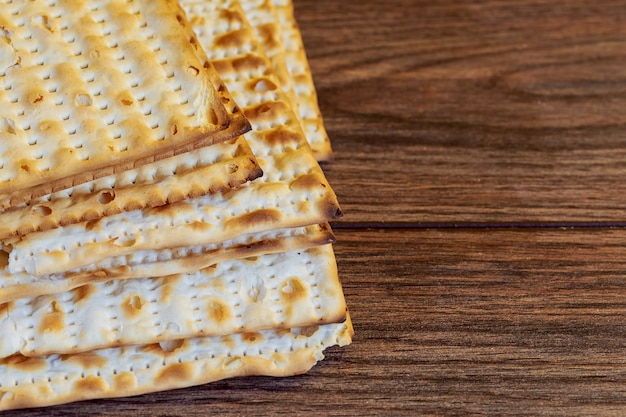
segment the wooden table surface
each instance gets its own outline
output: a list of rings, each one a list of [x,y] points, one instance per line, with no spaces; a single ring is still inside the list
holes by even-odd
[[[295,0],[296,10],[319,95],[320,105],[334,146],[335,160],[323,166],[346,211],[343,220],[334,224],[339,271],[356,331],[352,346],[328,349],[326,359],[305,375],[285,379],[241,378],[193,388],[126,399],[97,401],[22,412],[18,415],[196,416],[215,415],[564,415],[626,415],[626,1],[538,0],[439,0],[435,1]]]

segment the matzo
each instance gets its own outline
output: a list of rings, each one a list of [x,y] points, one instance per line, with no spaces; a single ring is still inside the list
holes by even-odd
[[[282,34],[286,53],[285,57],[288,71],[292,78],[293,86],[297,99],[299,113],[305,133],[318,160],[324,161],[331,159],[333,154],[329,137],[324,126],[322,114],[319,107],[317,93],[305,50],[301,34],[293,13],[293,4],[291,0],[273,0]]]
[[[239,139],[206,147],[131,170],[95,180],[33,200],[26,204],[9,208],[0,214],[0,238],[46,230],[70,224],[93,220],[125,211],[158,206],[179,201],[184,199],[235,187],[260,176],[262,172],[244,138]]]
[[[8,207],[62,189],[214,142],[216,133],[228,127],[231,122],[211,82],[210,68],[203,68],[191,43],[180,28],[186,24],[183,13],[166,0],[104,1],[95,0],[55,2],[15,0],[3,0],[0,10],[0,207]],[[226,140],[243,133],[246,127],[244,123],[228,135],[219,139]]]
[[[36,277],[28,274],[11,274],[4,270],[0,271],[0,304],[17,299],[69,291],[82,285],[108,281],[114,279],[138,278],[157,275],[162,276],[183,273],[190,273],[223,261],[291,250],[305,249],[334,242],[335,238],[328,223],[287,229],[281,229],[242,235],[232,240],[222,241],[214,244],[155,251],[140,251],[117,257],[109,258],[101,264],[88,266],[79,270],[57,276]]]
[[[300,114],[297,112],[298,100],[294,87],[292,78],[287,67],[285,46],[282,39],[283,35],[277,13],[271,0],[220,0],[225,4],[230,5],[239,3],[243,11],[247,20],[254,30],[258,40],[271,64],[274,72],[286,97],[289,99],[296,116],[300,118]],[[182,0],[183,7],[189,0]],[[190,18],[193,18],[193,14],[190,14]]]
[[[37,275],[55,274],[101,262],[106,258],[120,256],[140,251],[212,244],[224,240],[233,239],[244,234],[323,223],[342,215],[336,197],[314,157],[297,120],[271,72],[271,67],[239,7],[220,9],[217,4],[202,2],[193,7],[201,8],[192,22],[201,44],[212,54],[209,58],[254,128],[245,136],[265,174],[261,178],[245,184],[236,190],[203,196],[160,207],[122,213],[95,221],[27,235],[19,240],[5,240],[6,245],[11,245],[8,268],[11,273],[25,273]]]
[[[231,377],[257,375],[282,377],[304,373],[325,357],[323,353],[326,348],[336,345],[343,346],[351,343],[353,332],[351,323],[348,317],[344,323],[330,324],[310,327],[235,334],[229,336],[196,338],[165,343],[106,349],[71,355],[53,355],[32,358],[16,355],[0,360],[0,410],[45,406],[89,399],[129,396],[203,384]]]
[[[331,244],[302,251],[291,251],[223,262],[196,272],[165,277],[111,281],[80,287],[71,292],[16,300],[0,306],[0,358],[19,353],[26,356],[39,356],[54,353],[77,353],[106,347],[152,343],[201,336],[213,336],[278,328],[316,325],[344,321],[346,306],[338,276]]]
[[[283,87],[295,103],[294,107],[310,144],[316,157],[320,161],[326,161],[332,158],[332,149],[329,137],[324,126],[323,119],[318,103],[317,94],[303,44],[302,37],[293,13],[293,5],[291,0],[239,0],[269,57],[275,71],[282,83]]]
[[[124,211],[153,207],[237,186],[262,174],[261,170],[244,138],[239,138],[183,153],[129,170],[94,180],[47,195],[7,209],[0,213],[0,239],[14,235],[21,235],[85,221],[90,221]],[[207,75],[231,119],[231,125],[226,129],[215,134],[215,138],[229,137],[244,125],[249,125],[242,112],[213,68]]]

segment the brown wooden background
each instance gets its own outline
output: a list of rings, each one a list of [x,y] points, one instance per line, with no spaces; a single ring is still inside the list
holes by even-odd
[[[18,415],[196,416],[215,415],[557,415],[626,416],[626,1],[540,0],[432,1],[294,0],[336,159],[324,167],[342,202],[346,217],[336,224],[338,266],[357,333],[351,347],[329,349],[326,359],[306,375],[286,379],[248,378],[224,381],[199,387],[127,399],[98,401],[23,412]]]

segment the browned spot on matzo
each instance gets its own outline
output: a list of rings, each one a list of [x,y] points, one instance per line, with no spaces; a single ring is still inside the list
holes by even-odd
[[[272,146],[280,145],[295,144],[299,143],[301,139],[299,134],[290,130],[284,126],[280,126],[276,128],[268,131],[263,134],[263,138]]]
[[[96,289],[93,285],[87,284],[88,285],[84,285],[77,288],[72,291],[74,295],[74,301],[75,303],[79,303],[84,300],[88,300],[97,290]]]
[[[217,38],[215,42],[218,47],[223,48],[229,48],[236,47],[241,44],[242,35],[241,31],[234,31],[223,35]]]
[[[290,110],[286,103],[282,102],[266,102],[253,107],[247,107],[244,111],[246,117],[252,121],[275,120],[280,117],[286,114],[289,114]],[[300,136],[300,142],[304,139]]]
[[[263,66],[266,62],[264,60],[254,55],[247,55],[240,58],[234,59],[230,62],[228,64],[234,71],[239,72],[253,71],[258,68]]]
[[[182,280],[182,275],[178,274],[176,275],[168,276],[165,282],[160,290],[160,297],[161,303],[168,303],[171,301],[172,295],[175,291],[175,287],[178,281]]]
[[[278,223],[282,217],[279,211],[272,209],[259,209],[232,219],[230,219],[226,222],[225,229],[248,230],[252,225]]]
[[[80,367],[85,370],[92,369],[99,369],[103,368],[107,366],[107,359],[93,352],[85,352],[76,354],[68,355],[61,355],[62,360],[72,364]]]
[[[176,363],[169,365],[162,370],[156,378],[156,382],[160,384],[165,383],[171,383],[182,382],[191,379],[193,375],[193,370],[190,364],[186,363]]]
[[[146,301],[142,299],[141,295],[135,294],[129,294],[125,300],[122,304],[123,313],[127,316],[132,317],[136,316],[140,314],[143,307],[146,303]]]
[[[9,254],[8,252],[4,250],[0,250],[0,269],[2,269],[8,266],[9,258]]]
[[[199,221],[197,221],[190,224],[191,229],[192,229],[197,232],[205,232],[209,231],[212,227],[210,223]]]
[[[165,352],[162,348],[159,343],[151,343],[149,344],[145,344],[141,346],[138,346],[138,350],[139,349],[143,352],[151,354],[158,354],[164,356],[166,356],[167,352]]]
[[[264,47],[269,49],[278,48],[281,46],[276,28],[276,26],[272,24],[261,24],[256,27],[259,38]]]
[[[64,330],[65,326],[64,313],[57,308],[57,301],[52,301],[48,307],[49,311],[45,315],[42,320],[39,327],[39,333],[54,332],[60,332]]]
[[[230,319],[232,315],[229,307],[218,301],[211,301],[208,305],[210,318],[215,322],[219,323],[224,322]]]
[[[308,174],[300,177],[295,180],[290,184],[290,188],[294,190],[301,189],[308,190],[325,189],[327,186],[318,175],[314,174]]]
[[[113,383],[115,390],[119,392],[123,392],[127,390],[135,388],[137,385],[137,379],[134,373],[126,371],[113,376]]]
[[[74,386],[75,391],[91,396],[95,393],[108,391],[109,385],[104,379],[94,375],[90,375],[82,379],[77,381]]]
[[[292,303],[292,302],[306,298],[308,294],[308,291],[304,283],[297,277],[292,277],[289,281],[285,283],[281,289],[281,295],[287,303]]]
[[[303,335],[307,337],[311,337],[312,336],[319,330],[319,326],[317,325],[313,325],[315,326],[310,326],[302,328],[301,333]]]
[[[11,305],[12,302],[10,302],[6,303],[0,304],[0,317],[7,315],[8,311],[9,311],[13,308]]]
[[[18,353],[13,355],[2,359],[0,359],[0,365],[6,366],[18,369],[24,372],[33,372],[38,371],[46,368],[46,362],[44,359],[36,357],[27,357]]]
[[[219,12],[220,20],[228,22],[230,26],[240,25],[244,22],[240,13],[237,13],[227,9],[221,9]]]
[[[249,344],[251,345],[255,344],[259,344],[263,342],[265,338],[264,337],[261,333],[255,332],[248,332],[242,334],[242,338]]]

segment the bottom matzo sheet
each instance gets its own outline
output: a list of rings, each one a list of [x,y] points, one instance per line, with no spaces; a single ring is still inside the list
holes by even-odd
[[[54,355],[30,358],[18,355],[0,360],[0,410],[46,406],[82,400],[130,396],[203,384],[231,377],[261,375],[282,377],[304,373],[324,357],[323,350],[334,345],[344,346],[351,343],[353,332],[351,323],[348,317],[345,322],[310,327],[235,334],[230,336],[194,338],[165,343],[106,349],[71,355]]]

